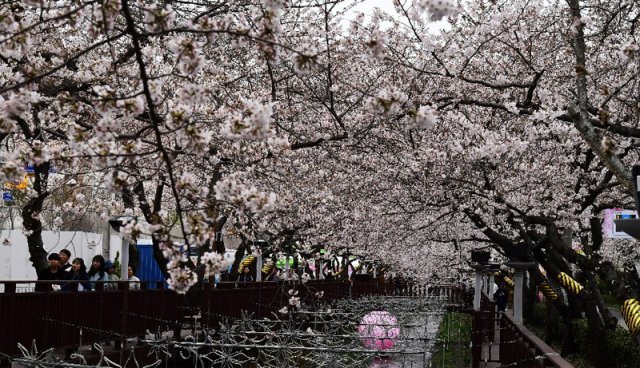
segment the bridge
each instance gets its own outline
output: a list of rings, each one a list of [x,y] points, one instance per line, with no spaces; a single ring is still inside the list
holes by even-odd
[[[371,296],[381,297],[395,295],[399,299],[436,300],[472,315],[471,348],[472,368],[517,367],[543,367],[568,368],[573,367],[521,324],[515,323],[509,314],[496,320],[494,303],[484,293],[480,310],[472,311],[472,292],[456,285],[414,286],[403,291],[403,296],[392,285],[378,280],[364,281],[335,281],[317,280],[304,283],[284,282],[263,282],[240,284],[231,283],[207,284],[185,296],[164,288],[164,282],[141,282],[141,290],[129,290],[127,282],[117,282],[118,288],[113,290],[99,283],[95,292],[21,292],[21,285],[33,285],[35,281],[0,281],[4,291],[0,295],[0,325],[3,329],[3,337],[0,341],[0,352],[14,356],[19,354],[18,343],[28,347],[34,339],[41,348],[69,348],[110,340],[124,341],[127,337],[144,336],[146,331],[171,331],[179,337],[184,328],[214,329],[233,319],[238,320],[250,314],[255,321],[277,315],[282,308],[290,304],[290,290],[295,289],[302,303],[314,303],[320,293],[325,304],[351,300],[355,304],[359,299]]]
[[[4,338],[0,340],[0,352],[11,355],[19,353],[17,344],[30,345],[34,339],[41,348],[63,348],[144,335],[146,330],[155,331],[159,328],[175,330],[196,318],[203,327],[215,327],[226,318],[239,318],[243,312],[261,318],[276,313],[290,302],[288,291],[301,283],[285,282],[259,282],[240,284],[231,283],[209,284],[185,296],[166,289],[164,282],[141,282],[141,290],[129,290],[127,282],[115,282],[119,287],[115,290],[103,287],[105,283],[98,283],[96,292],[19,292],[28,289],[23,286],[50,281],[20,281],[0,281],[4,293],[0,293],[0,324]],[[393,285],[376,280],[370,281],[330,281],[318,280],[306,282],[303,288],[297,288],[302,302],[309,302],[315,294],[320,292],[325,302],[349,298],[357,299],[365,295],[394,295]],[[415,286],[405,291],[408,296],[429,295],[445,295],[453,299],[462,299],[462,289],[450,286]]]
[[[571,364],[564,359],[541,339],[520,323],[516,323],[510,313],[505,313],[501,318],[497,318],[495,304],[483,291],[481,299],[480,309],[472,312],[472,368],[479,368],[519,367],[528,368],[574,368]]]

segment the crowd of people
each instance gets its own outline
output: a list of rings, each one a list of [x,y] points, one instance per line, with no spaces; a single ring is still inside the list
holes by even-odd
[[[120,278],[116,272],[116,265],[109,260],[107,260],[101,255],[94,256],[88,270],[83,259],[78,257],[69,262],[71,258],[71,253],[68,249],[63,249],[58,253],[53,253],[49,254],[48,259],[49,267],[38,272],[38,281],[56,281],[49,283],[36,283],[35,292],[62,291],[87,291],[96,290],[98,283],[103,283],[103,289],[110,290],[108,289],[117,290]],[[128,270],[129,290],[140,290],[140,280],[134,274],[134,270],[131,265],[128,265]]]

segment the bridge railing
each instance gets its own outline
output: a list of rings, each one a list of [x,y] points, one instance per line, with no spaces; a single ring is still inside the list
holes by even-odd
[[[290,291],[295,290],[303,303],[315,303],[346,298],[358,298],[369,295],[394,295],[394,285],[374,279],[369,281],[343,281],[311,280],[305,283],[286,281],[282,282],[238,283],[232,282],[206,285],[184,297],[164,288],[165,282],[140,282],[141,290],[129,290],[130,284],[126,282],[96,282],[96,291],[19,292],[26,287],[31,288],[37,284],[54,284],[58,282],[23,280],[0,281],[0,286],[4,292],[0,292],[0,324],[2,331],[0,342],[0,352],[7,354],[17,354],[17,342],[28,347],[34,339],[41,348],[61,348],[103,341],[120,339],[124,336],[140,336],[147,330],[154,331],[159,327],[180,328],[185,316],[193,311],[204,325],[215,328],[222,319],[240,317],[243,310],[257,317],[266,317],[289,305]],[[415,286],[410,295],[438,297],[454,302],[465,294],[456,285],[438,285],[429,287]]]
[[[18,353],[17,342],[29,347],[34,339],[40,348],[57,347],[68,347],[95,342],[110,340],[118,340],[123,336],[133,336],[142,335],[148,329],[153,331],[171,321],[178,320],[180,312],[178,308],[181,303],[181,297],[172,291],[164,289],[147,289],[154,284],[141,283],[142,290],[129,290],[127,282],[117,282],[119,290],[104,289],[100,291],[72,292],[59,291],[53,292],[16,292],[21,285],[33,284],[33,281],[0,281],[0,285],[4,286],[4,292],[0,294],[0,325],[2,329],[2,338],[0,338],[0,352],[11,355]],[[106,282],[98,286],[103,288]],[[43,280],[37,283],[48,283]]]
[[[480,367],[480,361],[500,363],[502,366],[530,368],[572,368],[574,367],[542,340],[529,330],[523,324],[515,323],[510,314],[504,314],[498,319],[496,314],[495,305],[484,292],[481,297],[480,310],[472,312],[472,367]],[[490,345],[495,342],[495,335],[499,336],[499,356],[492,356],[494,352]],[[498,322],[499,334],[495,334],[496,322]]]
[[[523,324],[516,324],[509,315],[505,315],[500,321],[500,337],[501,341],[500,352],[500,362],[504,365],[511,365],[528,368],[548,368],[552,367],[559,368],[573,368],[573,366],[562,357],[542,340],[529,330]]]

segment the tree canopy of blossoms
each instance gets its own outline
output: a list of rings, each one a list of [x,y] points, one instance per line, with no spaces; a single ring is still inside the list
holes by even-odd
[[[0,6],[0,140],[6,145],[0,179],[21,180],[27,163],[36,171],[21,212],[35,268],[46,266],[41,235],[44,210],[65,213],[92,210],[104,218],[121,211],[141,218],[121,228],[125,236],[152,235],[155,257],[173,288],[183,293],[198,280],[192,263],[179,246],[199,246],[207,274],[223,268],[219,232],[231,228],[246,241],[266,233],[274,252],[296,240],[317,257],[321,248],[374,258],[425,281],[438,277],[460,278],[470,249],[489,248],[500,260],[535,261],[542,267],[530,273],[535,283],[552,282],[563,271],[586,285],[578,298],[593,332],[602,337],[616,325],[598,291],[596,279],[609,283],[622,300],[639,294],[618,271],[616,245],[602,237],[601,214],[605,208],[633,206],[630,166],[638,161],[638,74],[640,50],[637,43],[638,3],[626,0],[488,1],[395,0],[395,15],[376,10],[369,16],[356,12],[358,1],[297,1],[275,0],[164,2],[118,0],[65,2],[40,0],[11,2]],[[71,179],[90,189],[91,195],[80,193],[60,201]],[[571,320],[578,300],[554,301],[564,319]],[[450,29],[435,33],[429,25],[446,16]],[[55,227],[64,224],[63,216],[50,221]]]

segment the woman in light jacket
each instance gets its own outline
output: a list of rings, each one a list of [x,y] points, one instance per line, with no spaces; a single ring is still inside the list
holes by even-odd
[[[108,275],[104,268],[105,262],[105,258],[101,255],[97,255],[93,257],[91,267],[88,273],[89,277],[89,281],[91,281],[91,289],[96,291],[96,281],[109,281]]]

